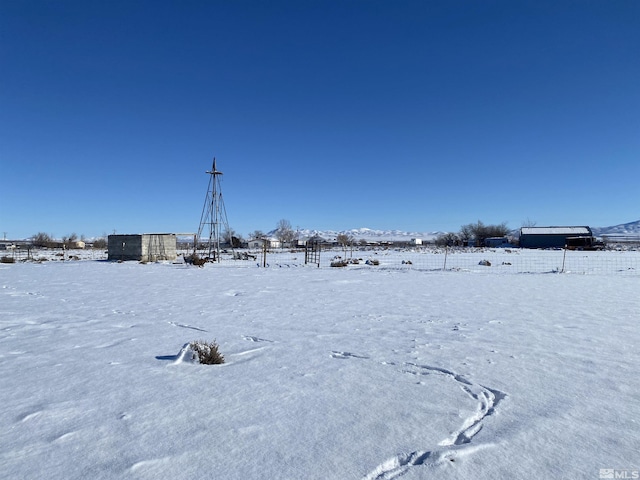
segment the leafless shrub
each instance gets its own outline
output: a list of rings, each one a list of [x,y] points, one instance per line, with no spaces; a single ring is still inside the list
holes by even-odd
[[[0,263],[4,263],[7,264],[11,263],[15,263],[15,259],[11,257],[7,256],[2,256],[0,259]]]
[[[199,341],[194,341],[189,344],[190,347],[198,356],[199,363],[208,365],[217,364],[224,364],[224,356],[218,351],[219,347],[215,340],[208,343],[206,341],[198,340]]]

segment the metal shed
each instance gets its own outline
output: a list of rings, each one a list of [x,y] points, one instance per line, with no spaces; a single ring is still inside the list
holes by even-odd
[[[590,246],[593,241],[593,235],[589,226],[552,226],[550,227],[522,227],[520,231],[520,247],[525,248],[562,248],[571,243],[578,243],[582,246]]]
[[[177,258],[176,243],[176,234],[156,234],[134,234],[112,235],[108,235],[108,260],[118,260],[125,261],[134,260],[147,262],[164,261],[162,260],[172,261]]]

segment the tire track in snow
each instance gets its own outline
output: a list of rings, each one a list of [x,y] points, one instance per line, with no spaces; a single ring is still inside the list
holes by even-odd
[[[485,418],[493,414],[498,405],[507,395],[503,392],[474,383],[453,371],[439,367],[409,363],[405,363],[406,366],[415,368],[412,370],[404,370],[405,373],[416,375],[429,375],[435,373],[448,376],[460,385],[463,391],[473,400],[477,402],[476,412],[465,420],[462,425],[447,438],[438,443],[438,448],[430,450],[419,450],[406,454],[399,454],[378,465],[375,469],[365,476],[362,480],[388,480],[399,477],[407,472],[409,468],[420,465],[435,467],[449,462],[454,463],[456,459],[470,454],[490,446],[491,444],[471,445],[473,437],[478,434],[483,427],[483,422]]]

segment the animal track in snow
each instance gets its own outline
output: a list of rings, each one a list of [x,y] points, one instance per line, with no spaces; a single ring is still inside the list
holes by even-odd
[[[171,321],[167,322],[171,325],[182,328],[191,329],[203,332],[207,332],[207,330],[197,327],[186,324],[182,324]]]
[[[13,287],[4,286],[1,288],[6,289],[11,291],[6,292],[9,296],[16,297],[30,296],[33,297],[43,297],[43,295],[38,292],[26,291],[17,290],[17,289]]]
[[[223,293],[225,294],[223,295],[228,296],[235,297],[243,295],[243,292],[241,292],[234,290],[230,290]]]
[[[331,356],[333,358],[343,359],[352,358],[369,359],[369,357],[355,354],[348,352],[332,351]]]
[[[400,454],[395,457],[388,460],[377,467],[370,473],[363,478],[363,480],[388,480],[396,478],[406,473],[409,468],[413,466],[428,466],[435,467],[448,463],[454,463],[457,459],[488,447],[490,445],[481,445],[477,446],[469,446],[464,449],[456,448],[426,451],[417,451],[406,454]]]
[[[461,456],[470,454],[480,449],[487,448],[489,444],[471,445],[473,437],[482,429],[484,419],[494,413],[497,406],[507,395],[502,392],[471,382],[463,376],[444,368],[433,366],[405,363],[406,366],[414,368],[404,372],[416,375],[429,375],[434,373],[446,375],[459,384],[462,390],[473,400],[477,403],[477,408],[473,415],[465,419],[461,427],[451,433],[449,437],[438,443],[438,448],[430,450],[417,450],[408,454],[399,454],[377,466],[374,470],[364,477],[363,480],[388,480],[404,475],[411,466],[426,465],[434,467],[450,462],[452,463]]]
[[[275,341],[271,340],[265,339],[259,337],[253,336],[244,335],[243,338],[245,340],[253,342],[267,342],[272,343]]]

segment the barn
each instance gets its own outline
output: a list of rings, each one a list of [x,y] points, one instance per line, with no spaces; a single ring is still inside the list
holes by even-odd
[[[108,260],[118,260],[125,261],[134,260],[147,262],[164,261],[172,261],[177,258],[176,243],[176,234],[165,234],[155,233],[153,234],[121,234],[108,236]]]
[[[522,227],[520,231],[520,247],[525,248],[564,248],[565,246],[584,247],[586,248],[591,247],[594,241],[592,230],[587,226],[551,226],[549,227]]]

